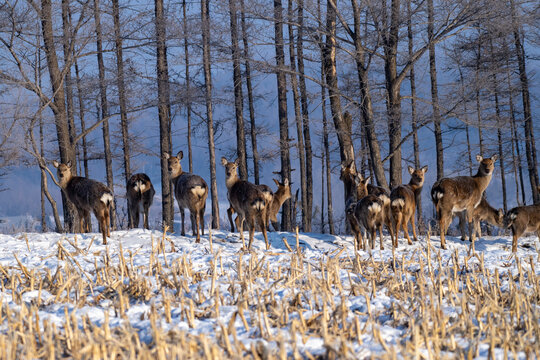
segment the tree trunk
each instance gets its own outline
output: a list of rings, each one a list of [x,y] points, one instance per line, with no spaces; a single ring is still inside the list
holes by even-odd
[[[509,92],[508,91],[509,101],[509,107],[512,137],[512,155],[514,159],[513,163],[514,167],[515,178],[516,184],[516,201],[518,205],[525,205],[526,201],[525,194],[525,189],[523,177],[523,173],[521,161],[520,146],[518,139],[514,105],[513,100],[513,90],[511,81],[510,76],[509,65],[508,60],[506,65],[507,73],[507,80]],[[521,190],[522,201],[520,202],[519,198],[519,194],[518,177]],[[519,177],[516,168],[516,162],[517,164],[517,168],[519,171]]]
[[[209,43],[210,39],[209,18],[209,0],[201,0],[202,41],[203,43],[203,60],[205,84],[205,95],[207,115],[208,143],[210,159],[211,190],[212,206],[212,228],[219,229],[219,209],[217,187],[216,168],[214,134],[213,121],[212,96],[212,83],[210,61],[210,47]]]
[[[276,71],[278,98],[278,106],[280,137],[280,147],[281,171],[282,181],[288,178],[290,183],[291,173],[289,147],[288,120],[287,113],[287,87],[286,78],[284,70],[285,66],[285,62],[283,32],[283,10],[281,0],[274,0],[274,27],[275,33]],[[283,203],[281,231],[290,231],[292,224],[292,208],[290,199]]]
[[[468,115],[464,122],[465,123],[465,127],[467,147],[468,162],[469,176],[473,176],[473,171],[472,152],[470,139],[469,124]],[[467,99],[465,87],[463,74],[461,66],[458,65],[458,69],[460,76],[461,90],[461,94],[463,101],[464,114],[466,115],[468,114],[467,103],[466,99]]]
[[[321,204],[321,215],[320,219],[321,223],[321,233],[324,234],[325,232],[324,210],[325,198],[324,194],[325,164],[325,157],[324,148],[321,152]]]
[[[304,0],[297,0],[298,14],[297,51],[297,57],[299,77],[299,84],[302,109],[302,116],[305,152],[306,174],[306,219],[305,232],[312,232],[313,193],[313,165],[312,167],[313,155],[311,141],[310,126],[307,87],[306,88],[304,61],[303,44],[304,17],[303,12]]]
[[[157,49],[157,70],[158,92],[158,109],[160,132],[160,148],[161,170],[162,202],[162,214],[163,228],[167,227],[173,232],[173,223],[174,215],[173,206],[172,185],[169,174],[167,161],[163,155],[165,152],[170,153],[172,148],[171,139],[170,116],[170,95],[167,58],[166,35],[166,30],[163,4],[163,0],[155,0],[155,18]]]
[[[380,147],[376,134],[373,116],[373,109],[369,83],[368,69],[365,63],[365,53],[360,34],[362,21],[361,23],[360,10],[356,0],[352,0],[353,13],[354,17],[354,28],[355,60],[359,79],[360,93],[361,97],[360,106],[362,117],[364,124],[363,129],[365,132],[367,143],[369,147],[370,160],[378,185],[388,188],[388,184],[385,176],[383,164],[381,160]]]
[[[428,25],[427,29],[428,33],[429,49],[429,59],[431,91],[433,114],[434,131],[435,135],[437,171],[437,180],[444,178],[444,153],[441,126],[441,120],[439,106],[438,92],[437,73],[436,64],[435,45],[433,41],[434,37],[434,11],[433,0],[427,0],[428,14]]]
[[[349,127],[343,117],[338,82],[336,64],[336,11],[333,4],[338,2],[334,0],[328,0],[326,19],[326,42],[323,46],[323,61],[325,69],[326,81],[328,89],[330,101],[330,107],[334,124],[338,139],[340,150],[340,156],[341,162],[354,162],[354,151],[352,139],[349,129]]]
[[[289,43],[289,49],[291,73],[290,75],[291,81],[291,86],[293,94],[293,100],[295,116],[295,121],[297,133],[297,148],[300,167],[301,198],[302,214],[302,230],[306,232],[307,220],[307,185],[305,159],[305,151],[302,130],[302,116],[300,108],[300,102],[298,88],[298,83],[296,75],[296,64],[294,43],[293,17],[292,0],[288,0],[288,21]]]
[[[385,75],[387,95],[388,130],[389,134],[389,153],[393,155],[390,158],[390,189],[402,183],[401,152],[400,144],[401,138],[401,98],[400,89],[401,81],[398,80],[397,69],[397,54],[400,14],[400,0],[392,0],[391,5],[390,26],[383,36],[384,49]],[[385,23],[387,18],[384,18]]]
[[[247,33],[245,18],[244,0],[240,0],[241,12],[241,24],[243,44],[243,49],[246,85],[248,96],[248,104],[250,119],[250,133],[252,150],[253,160],[254,178],[255,184],[260,184],[259,173],[259,156],[257,146],[257,137],[255,117],[254,103],[252,86],[251,75],[251,68],[249,58],[249,51]]]
[[[72,144],[75,137],[76,131],[74,119],[74,112],[73,89],[71,71],[72,58],[73,54],[71,48],[71,42],[76,40],[72,39],[71,30],[70,7],[69,0],[62,0],[62,17],[63,39],[64,66],[66,67],[64,80],[67,109],[68,125],[70,137]],[[76,152],[77,144],[73,144],[75,153]]]
[[[52,6],[50,0],[41,0],[41,22],[43,37],[44,47],[50,79],[53,94],[54,94],[51,108],[54,115],[61,163],[66,163],[70,161],[75,165],[75,153],[72,144],[70,140],[67,113],[65,103],[65,97],[63,85],[63,77],[58,64],[58,60],[55,48],[54,35],[52,25]],[[64,212],[64,223],[66,231],[73,231],[74,227],[75,209],[62,192],[62,200]]]
[[[540,195],[538,191],[538,187],[540,183],[537,167],[537,158],[532,117],[528,80],[528,76],[526,71],[525,52],[521,37],[521,31],[516,20],[516,13],[514,0],[510,0],[512,15],[514,41],[520,78],[524,120],[524,127],[526,151],[526,155],[530,182],[532,193],[533,202],[536,203],[540,202]]]
[[[102,126],[104,150],[106,174],[107,185],[114,195],[114,189],[112,165],[112,156],[110,142],[109,122],[106,118],[109,116],[108,109],[107,91],[105,75],[105,68],[103,59],[102,38],[102,34],[100,20],[99,0],[94,0],[94,15],[95,21],[96,41],[100,95],[101,119],[106,119],[103,121]],[[110,210],[110,224],[113,229],[115,229],[116,211],[114,205]]]
[[[123,45],[120,26],[119,0],[112,0],[115,38],[116,63],[117,65],[117,83],[119,102],[121,126],[123,149],[123,157],[124,169],[125,185],[127,190],[127,184],[131,176],[130,155],[129,133],[127,116],[126,93],[124,78],[124,68],[123,51],[122,47]],[[132,227],[130,215],[128,217],[128,227]]]
[[[84,133],[86,129],[85,124],[85,118],[84,101],[82,92],[82,88],[79,69],[78,62],[76,58],[75,58],[74,62],[76,77],[77,94],[78,98],[79,112],[79,117],[81,128],[81,133]],[[88,158],[88,151],[86,139],[86,135],[82,137],[83,160],[84,176],[88,178],[89,177]]]
[[[484,151],[483,141],[482,126],[482,111],[480,101],[480,89],[479,78],[481,59],[481,44],[479,40],[477,48],[476,69],[475,76],[476,98],[477,125],[478,135],[479,147],[480,155],[485,156]]]
[[[183,21],[184,43],[185,74],[186,87],[187,99],[187,138],[188,152],[189,172],[193,173],[192,145],[191,140],[192,127],[191,122],[191,98],[190,87],[191,83],[190,74],[189,49],[188,42],[188,34],[187,36],[188,29],[187,25],[186,0],[183,0],[182,4],[183,14]]]
[[[245,129],[243,113],[243,101],[242,80],[240,62],[240,55],[238,43],[237,18],[236,0],[229,0],[230,27],[231,35],[231,42],[233,66],[233,79],[234,85],[235,107],[236,125],[237,147],[237,154],[239,161],[239,175],[242,180],[247,180],[248,178]]]
[[[328,219],[329,233],[333,235],[335,232],[333,217],[332,186],[331,185],[331,174],[330,157],[329,140],[327,118],[325,87],[325,69],[324,64],[321,63],[321,105],[323,128],[323,148],[325,162],[326,174],[327,198],[327,209]],[[324,204],[320,205],[324,207]]]

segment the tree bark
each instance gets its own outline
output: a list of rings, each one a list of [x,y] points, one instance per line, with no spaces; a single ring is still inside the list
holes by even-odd
[[[398,77],[397,68],[397,53],[399,34],[399,24],[400,4],[400,0],[391,0],[390,26],[383,34],[385,80],[386,80],[389,145],[389,153],[393,154],[390,158],[390,189],[402,183],[401,150],[399,146],[401,139],[401,99],[400,88],[401,82]],[[386,24],[386,15],[383,19]]]
[[[321,233],[324,234],[325,232],[325,219],[324,215],[325,215],[324,211],[325,197],[324,193],[325,175],[325,155],[324,148],[321,152],[321,190],[322,188],[321,195],[321,214],[320,218],[321,224]]]
[[[516,12],[514,0],[510,0],[512,16],[514,43],[516,50],[516,54],[520,78],[522,101],[524,120],[524,127],[526,151],[526,156],[533,201],[535,203],[540,202],[540,195],[538,191],[538,187],[540,183],[537,167],[537,157],[531,111],[528,75],[526,71],[525,51],[521,37],[521,31],[517,23],[516,16]]]
[[[94,16],[95,20],[96,42],[99,81],[100,95],[101,119],[105,119],[102,124],[103,139],[105,162],[107,185],[114,195],[114,188],[112,164],[112,156],[110,142],[110,138],[109,121],[106,119],[109,114],[108,110],[107,89],[105,75],[105,68],[103,59],[102,38],[102,34],[100,20],[99,0],[94,0]],[[113,229],[115,229],[116,212],[114,205],[110,210],[110,224]]]
[[[85,116],[84,101],[82,92],[82,88],[80,75],[78,63],[77,59],[75,57],[74,63],[76,78],[77,93],[79,109],[79,117],[81,128],[81,133],[84,133],[86,129],[85,124]],[[86,139],[86,135],[82,137],[83,162],[84,176],[88,178],[89,177],[88,156],[88,148]]]
[[[276,71],[278,98],[278,105],[280,141],[281,175],[283,180],[291,178],[290,156],[289,149],[288,118],[287,115],[287,87],[286,78],[284,70],[285,66],[285,62],[283,32],[283,10],[281,0],[274,0],[274,27],[275,33]],[[282,205],[282,216],[281,231],[290,231],[292,224],[292,206],[290,198]]]
[[[247,31],[245,19],[245,15],[244,0],[240,0],[241,12],[241,23],[243,46],[243,51],[245,72],[246,86],[248,97],[248,104],[250,119],[250,134],[253,160],[254,178],[255,184],[260,184],[259,171],[259,157],[257,145],[257,136],[254,104],[252,84],[251,75],[251,71]]]
[[[74,112],[73,89],[71,71],[72,59],[73,53],[71,49],[71,42],[76,40],[72,38],[71,32],[70,5],[69,0],[62,0],[62,17],[63,39],[63,50],[65,71],[64,80],[67,111],[68,125],[70,137],[72,144],[75,137],[76,131],[74,119]],[[77,144],[73,144],[75,153],[76,152]]]
[[[189,172],[193,174],[192,143],[192,132],[191,115],[192,111],[191,106],[191,98],[190,87],[191,83],[190,74],[189,49],[188,42],[188,36],[187,17],[186,0],[183,0],[182,4],[183,16],[184,47],[185,72],[187,100],[187,136],[188,154]]]
[[[388,188],[388,184],[385,176],[383,164],[381,160],[380,146],[377,138],[373,116],[373,108],[370,90],[368,72],[368,68],[365,62],[365,53],[360,34],[362,24],[360,14],[360,10],[356,0],[351,0],[352,4],[354,19],[354,31],[353,38],[355,46],[355,59],[359,80],[360,93],[361,97],[360,106],[362,117],[364,124],[363,128],[369,149],[370,161],[378,185]]]
[[[210,60],[210,47],[209,43],[210,39],[209,18],[209,0],[201,0],[202,41],[203,43],[203,60],[205,84],[205,95],[207,115],[208,143],[210,159],[211,190],[212,206],[212,228],[219,229],[219,209],[217,187],[216,168],[214,135],[213,120],[212,97],[212,84]]]
[[[299,77],[299,84],[302,109],[302,118],[304,139],[306,171],[306,219],[305,232],[312,232],[313,193],[313,165],[312,167],[313,155],[311,141],[310,126],[308,102],[307,98],[308,98],[305,76],[303,44],[304,16],[303,12],[304,0],[297,0],[298,14],[297,51],[297,57]]]
[[[52,6],[50,0],[41,0],[41,22],[43,37],[44,47],[50,79],[53,95],[54,93],[51,109],[54,113],[60,159],[63,164],[71,161],[74,165],[76,160],[73,145],[70,140],[67,114],[65,102],[65,98],[62,73],[59,68],[57,55],[55,48],[54,35],[52,25]],[[64,212],[64,221],[65,231],[73,231],[74,227],[75,209],[72,203],[68,201],[62,191],[62,200]]]
[[[444,154],[441,124],[441,120],[439,106],[437,77],[436,60],[434,37],[434,9],[433,0],[427,0],[428,14],[428,25],[427,29],[428,33],[429,49],[429,56],[430,78],[433,115],[434,130],[436,147],[437,177],[437,181],[444,177]]]
[[[123,159],[125,183],[126,188],[131,175],[129,134],[127,113],[126,94],[124,75],[123,43],[120,26],[120,21],[119,0],[112,0],[113,16],[114,22],[115,44],[117,72],[117,83],[119,102],[123,151]],[[131,229],[131,217],[128,215],[128,225]]]
[[[305,159],[305,152],[302,129],[302,116],[300,108],[300,101],[298,89],[298,81],[296,75],[296,64],[294,42],[293,15],[292,0],[288,0],[288,21],[289,43],[289,49],[291,73],[290,75],[291,81],[291,86],[293,94],[293,100],[295,117],[295,121],[297,133],[297,147],[300,170],[301,196],[301,202],[302,212],[301,216],[302,222],[302,230],[306,232],[307,220],[307,185]]]
[[[172,148],[171,139],[170,116],[170,95],[167,56],[166,37],[166,30],[163,4],[163,0],[155,0],[155,18],[157,49],[157,70],[158,92],[158,109],[160,133],[160,148],[161,170],[162,202],[162,214],[163,228],[168,227],[172,232],[174,215],[173,206],[172,185],[168,169],[168,165],[167,161],[163,155],[165,152],[170,153]]]
[[[230,29],[231,33],[231,45],[233,65],[233,80],[234,86],[236,126],[237,146],[237,154],[239,161],[239,175],[242,180],[248,180],[246,141],[244,120],[243,111],[243,102],[242,79],[240,63],[240,55],[238,43],[237,18],[236,0],[229,0]]]
[[[476,63],[475,79],[476,95],[476,103],[477,121],[477,125],[479,146],[479,150],[481,155],[485,156],[484,151],[483,141],[482,126],[482,112],[480,100],[480,89],[479,78],[481,59],[481,44],[478,40]]]

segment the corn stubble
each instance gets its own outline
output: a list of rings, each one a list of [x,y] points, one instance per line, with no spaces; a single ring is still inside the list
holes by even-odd
[[[358,253],[353,257],[343,248],[324,254],[317,262],[306,258],[297,241],[296,247],[285,244],[289,250],[247,255],[240,252],[233,261],[225,263],[220,249],[209,253],[209,264],[203,269],[195,269],[189,255],[176,252],[170,239],[164,235],[161,239],[152,239],[152,252],[143,266],[138,251],[124,251],[121,246],[118,256],[112,258],[110,253],[80,248],[76,239],[60,241],[53,255],[62,260],[54,271],[27,268],[17,259],[18,267],[0,266],[0,280],[3,294],[12,294],[13,303],[7,303],[4,295],[0,300],[0,359],[29,358],[119,359],[226,358],[280,359],[291,358],[350,358],[374,356],[378,358],[472,358],[480,355],[512,357],[522,350],[528,357],[538,357],[540,281],[535,269],[538,264],[533,258],[508,260],[508,267],[491,271],[486,268],[482,254],[443,256],[431,243],[406,253],[395,252],[391,263],[377,261],[376,254]],[[137,303],[150,305],[138,320],[146,320],[149,325],[144,331],[130,322],[128,310]],[[103,321],[92,321],[88,315],[78,316],[74,310],[87,306],[100,306],[106,301]],[[40,318],[40,309],[53,305],[65,310],[62,324]],[[195,331],[202,320],[214,320],[214,334]],[[398,343],[384,335],[389,327],[403,333]],[[23,302],[23,293],[36,290],[39,295],[31,302]],[[41,294],[47,290],[55,299],[44,304]],[[320,349],[303,345],[314,339],[320,339]],[[386,309],[373,304],[388,298],[392,299]],[[232,316],[220,316],[223,309],[233,307]],[[82,266],[81,261],[93,262],[93,266]]]

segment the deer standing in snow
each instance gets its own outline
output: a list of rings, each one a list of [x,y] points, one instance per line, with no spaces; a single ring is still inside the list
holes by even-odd
[[[227,195],[231,208],[240,216],[240,223],[239,230],[244,249],[246,249],[245,245],[245,241],[243,233],[243,225],[245,220],[249,228],[249,242],[247,250],[249,250],[253,241],[255,225],[256,222],[262,230],[266,245],[267,251],[270,247],[267,236],[266,212],[267,200],[262,190],[256,185],[244,180],[240,179],[237,173],[238,159],[233,162],[229,162],[225,157],[221,157],[221,164],[225,167],[226,175],[226,186],[228,191]]]
[[[90,211],[94,213],[98,221],[103,240],[103,244],[107,245],[107,236],[110,236],[110,207],[114,202],[113,192],[105,185],[97,181],[85,177],[73,176],[71,169],[71,161],[65,164],[53,160],[53,166],[57,169],[57,173],[59,180],[59,184],[69,200],[73,203],[78,213],[79,221],[79,229],[80,233],[89,231],[89,227]],[[83,231],[83,221],[87,219],[85,228]]]
[[[138,173],[131,176],[127,184],[127,194],[126,194],[128,205],[128,214],[132,228],[137,228],[139,224],[139,214],[142,213],[143,219],[143,225],[145,229],[149,229],[148,221],[149,209],[153,202],[153,198],[155,194],[155,190],[149,177],[143,173]]]
[[[398,186],[392,190],[390,196],[393,225],[395,231],[393,239],[393,246],[398,247],[398,234],[401,226],[410,246],[412,243],[408,231],[408,224],[411,223],[414,240],[417,241],[415,222],[415,216],[417,200],[421,193],[423,187],[425,175],[429,166],[425,166],[420,169],[415,169],[409,165],[408,170],[411,176],[410,182],[407,184]]]
[[[472,226],[474,209],[480,204],[483,192],[485,191],[491,180],[497,155],[487,158],[477,155],[476,159],[479,163],[478,172],[473,176],[461,176],[450,178],[442,178],[434,184],[431,190],[431,197],[436,209],[440,232],[441,248],[446,249],[445,235],[454,214],[458,212],[466,211],[467,222],[469,223],[469,231],[471,246],[474,252],[475,233],[472,230]]]
[[[504,213],[502,208],[497,209],[493,208],[483,196],[480,204],[474,209],[473,214],[473,220],[474,226],[473,231],[475,231],[477,239],[482,236],[481,230],[480,221],[484,221],[492,225],[499,227],[504,227]],[[460,240],[464,241],[468,239],[468,234],[465,230],[465,216],[466,216],[465,212],[458,213],[459,221],[459,225],[462,236]]]
[[[181,235],[185,236],[185,218],[184,209],[189,208],[191,220],[195,226],[192,230],[194,236],[196,236],[196,243],[200,243],[200,234],[204,235],[204,216],[206,204],[206,200],[208,195],[208,186],[202,177],[194,174],[184,172],[181,165],[180,161],[183,157],[183,151],[179,151],[176,156],[172,156],[166,152],[164,155],[168,162],[168,168],[174,187],[174,192],[180,211],[182,223]]]
[[[514,254],[517,250],[517,240],[526,232],[535,232],[540,241],[540,204],[536,204],[537,205],[519,206],[508,211],[504,218],[504,226],[507,228],[511,228],[513,236],[512,245],[512,251]]]

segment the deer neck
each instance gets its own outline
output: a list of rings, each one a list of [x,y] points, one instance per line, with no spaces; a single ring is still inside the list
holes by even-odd
[[[171,180],[172,180],[174,184],[178,178],[185,173],[184,172],[182,169],[180,170],[176,173],[173,175],[171,175]]]
[[[418,183],[412,179],[411,179],[408,185],[415,195],[416,196],[418,196],[421,191],[423,187],[423,181],[422,183]]]
[[[279,206],[279,207],[287,200],[287,196],[285,190],[281,189],[278,189],[274,194],[274,199]]]
[[[66,177],[60,180],[59,179],[59,184],[62,189],[66,189],[70,182],[73,178],[73,176],[68,176],[70,177]]]
[[[488,186],[490,182],[492,177],[493,171],[491,171],[489,175],[483,172],[479,169],[476,175],[473,176],[473,178],[481,192],[483,192]]]
[[[236,174],[232,175],[226,179],[226,186],[229,191],[236,183],[240,181],[240,179],[237,173],[234,173]]]

